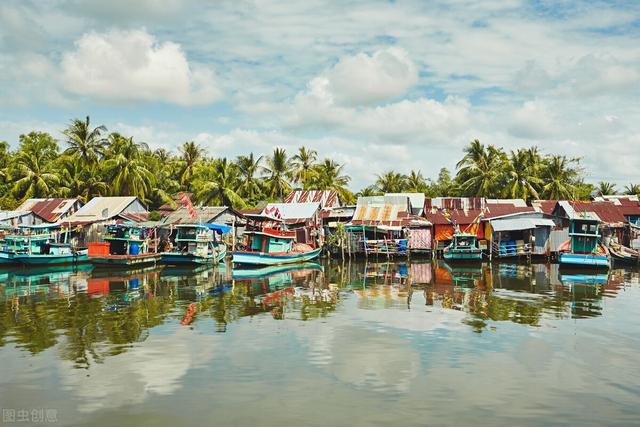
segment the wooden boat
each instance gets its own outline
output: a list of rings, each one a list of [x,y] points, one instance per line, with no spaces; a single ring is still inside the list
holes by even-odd
[[[181,224],[176,226],[177,231],[175,239],[175,245],[173,249],[162,253],[162,262],[168,264],[174,265],[183,264],[211,264],[218,263],[224,260],[227,252],[226,245],[221,241],[216,239],[216,234],[222,234],[230,231],[232,227],[216,224]]]
[[[91,262],[98,266],[140,267],[157,264],[161,258],[161,254],[156,252],[155,228],[136,224],[119,224],[107,226],[106,234],[105,234],[103,243],[89,243],[88,255]]]
[[[39,224],[41,225],[21,226],[16,234],[5,236],[5,240],[7,247],[6,259],[16,263],[28,265],[39,265],[43,266],[72,264],[88,261],[87,251],[74,249],[69,243],[57,241],[62,233],[55,231],[60,228],[60,224]],[[65,232],[65,237],[69,235]]]
[[[260,231],[255,231],[245,232],[248,238],[247,251],[233,251],[233,263],[243,265],[271,265],[292,264],[306,262],[316,258],[319,256],[321,249],[304,244],[295,243],[295,232],[264,228]]]
[[[640,251],[629,248],[618,244],[611,243],[608,248],[611,255],[612,259],[615,264],[632,265],[640,265]]]
[[[559,262],[561,266],[579,266],[601,268],[610,268],[610,256],[609,251],[599,240],[600,236],[599,231],[599,220],[591,217],[583,216],[583,217],[572,219],[570,225],[570,239],[561,245],[558,250],[559,254]]]
[[[479,245],[477,237],[475,234],[465,233],[457,231],[453,235],[451,244],[444,249],[443,254],[443,258],[448,261],[478,261],[482,260],[482,250]]]

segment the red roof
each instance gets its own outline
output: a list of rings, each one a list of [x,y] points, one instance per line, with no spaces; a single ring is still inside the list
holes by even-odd
[[[295,190],[288,195],[284,200],[284,203],[298,203],[319,202],[322,209],[340,206],[340,200],[337,192],[333,190]]]
[[[543,213],[551,215],[553,212],[558,201],[556,200],[537,200],[532,202],[532,205],[539,208],[539,211],[543,212]]]
[[[30,211],[47,222],[53,223],[59,220],[62,215],[69,213],[73,213],[73,208],[78,202],[78,198],[65,199],[67,198],[48,198],[44,199],[28,199],[16,210],[25,211]]]
[[[611,202],[597,202],[575,201],[571,201],[571,205],[576,212],[593,212],[599,217],[602,222],[609,224],[624,223],[626,220],[620,209],[620,207]]]
[[[486,203],[484,210],[479,209],[461,210],[456,209],[443,211],[430,209],[424,212],[424,217],[435,225],[447,225],[453,223],[460,225],[467,225],[477,221],[481,214],[483,219],[487,219],[527,212],[534,212],[533,207],[523,207],[500,203]]]

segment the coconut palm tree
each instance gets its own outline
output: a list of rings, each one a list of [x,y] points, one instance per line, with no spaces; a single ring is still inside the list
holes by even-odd
[[[273,199],[282,199],[285,195],[287,193],[291,191],[291,186],[288,181],[288,179],[291,175],[291,163],[284,148],[275,148],[272,155],[266,159],[267,165],[264,169],[267,174],[265,178],[266,195]]]
[[[245,207],[246,203],[237,190],[239,186],[240,176],[238,168],[234,163],[228,162],[226,158],[214,160],[211,164],[205,165],[196,173],[195,185],[198,189],[195,194],[196,201],[206,205],[219,205],[240,208]]]
[[[248,201],[254,203],[261,193],[261,189],[258,178],[258,174],[262,171],[261,161],[262,163],[263,155],[255,158],[252,152],[248,156],[242,155],[238,157],[236,162],[241,179],[239,190],[239,193]]]
[[[539,189],[543,184],[542,180],[539,176],[540,170],[540,157],[537,152],[537,148],[525,150],[521,149],[516,152],[511,151],[508,165],[507,178],[508,185],[505,190],[505,196],[512,198],[521,198],[527,200],[539,198]]]
[[[428,189],[427,182],[421,172],[422,171],[411,170],[410,174],[406,177],[406,186],[405,191],[419,193],[425,193]]]
[[[184,143],[179,149],[181,155],[182,169],[179,182],[189,188],[189,182],[193,174],[194,169],[196,165],[204,156],[204,149],[203,149],[193,141],[189,141]]]
[[[67,137],[66,141],[69,146],[65,151],[65,154],[78,155],[78,159],[84,165],[93,165],[97,163],[99,159],[103,154],[107,141],[102,134],[107,132],[107,128],[103,125],[91,128],[90,121],[90,117],[87,115],[85,120],[76,119],[72,120],[69,126],[62,133]]]
[[[301,184],[304,189],[310,189],[310,186],[317,171],[314,166],[317,160],[317,151],[303,147],[298,148],[298,153],[291,158],[292,174],[292,178],[295,183]]]
[[[377,175],[376,180],[375,186],[380,192],[387,193],[397,193],[405,191],[406,187],[406,181],[407,177],[403,174],[392,171],[388,171],[380,175]]]
[[[493,197],[497,196],[501,189],[500,184],[501,175],[506,157],[503,150],[490,145],[487,148],[476,139],[464,150],[466,154],[461,161],[457,163],[458,173],[456,179],[460,184],[461,190],[468,195],[480,197]]]
[[[337,192],[343,203],[351,203],[354,197],[347,187],[351,179],[348,175],[343,174],[344,165],[341,165],[331,159],[326,159],[314,168],[316,177],[312,182],[315,188],[322,190],[333,190]]]
[[[382,194],[375,185],[372,185],[365,187],[355,194],[356,197],[366,197],[377,196]]]
[[[629,185],[625,186],[625,195],[639,195],[640,197],[640,184],[632,184],[630,183]]]
[[[48,197],[56,193],[56,187],[59,183],[59,178],[54,171],[54,161],[57,155],[57,143],[49,134],[41,132],[32,132],[28,134],[20,136],[20,146],[14,158],[13,173],[15,180],[13,187],[14,194],[19,198]]]
[[[615,184],[608,182],[600,181],[596,187],[596,191],[599,196],[610,195],[615,195],[616,193],[616,188]]]
[[[545,184],[542,189],[542,196],[547,199],[556,200],[569,200],[575,198],[576,191],[576,187],[575,183],[579,175],[579,170],[570,166],[573,163],[578,163],[579,159],[572,159],[559,155],[554,155],[547,159],[542,170],[542,178]]]
[[[105,161],[103,166],[106,173],[110,180],[110,191],[112,195],[123,195],[136,196],[144,201],[151,194],[153,186],[155,183],[155,175],[148,169],[143,156],[148,149],[147,145],[134,142],[132,137],[127,138],[118,134],[112,133],[109,137],[111,143],[110,150],[110,157]]]

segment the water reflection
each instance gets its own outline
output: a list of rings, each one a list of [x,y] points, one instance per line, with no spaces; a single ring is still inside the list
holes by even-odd
[[[571,318],[580,319],[604,315],[603,298],[613,298],[639,275],[635,270],[614,270],[608,273],[588,272],[560,272],[554,264],[485,264],[473,266],[449,265],[443,262],[396,263],[306,264],[293,267],[273,267],[249,270],[233,270],[227,266],[191,269],[152,269],[124,272],[92,271],[90,267],[49,269],[45,271],[15,270],[2,272],[0,290],[0,346],[11,344],[35,354],[59,344],[60,357],[74,362],[76,367],[84,367],[127,351],[133,344],[148,339],[150,329],[166,323],[193,326],[207,318],[214,322],[216,332],[226,332],[229,325],[245,317],[267,315],[276,320],[313,320],[331,315],[355,295],[355,309],[371,311],[360,313],[359,318],[393,325],[399,319],[388,309],[420,311],[414,330],[440,324],[442,319],[433,313],[461,313],[450,318],[480,333],[498,322],[506,321],[538,327],[548,320]]]

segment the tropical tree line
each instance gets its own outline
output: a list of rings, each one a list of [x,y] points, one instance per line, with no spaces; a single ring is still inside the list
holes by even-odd
[[[266,155],[250,153],[232,159],[214,156],[192,141],[183,143],[175,153],[162,149],[152,150],[147,144],[116,132],[108,132],[105,126],[93,126],[88,118],[72,120],[63,131],[64,141],[59,141],[46,132],[34,131],[20,136],[17,148],[12,151],[8,142],[0,142],[0,209],[13,209],[27,198],[50,197],[78,197],[85,201],[97,196],[135,195],[153,210],[166,203],[173,204],[175,194],[182,192],[192,192],[194,202],[209,205],[225,205],[240,208],[254,207],[262,202],[280,200],[294,188],[337,191],[344,202],[353,203],[358,195],[373,195],[388,192],[422,192],[429,196],[468,196],[567,199],[587,198],[596,190],[608,195],[616,190],[611,183],[601,183],[596,187],[585,182],[580,160],[563,156],[541,154],[536,147],[508,152],[492,145],[485,146],[475,139],[465,150],[464,156],[457,165],[455,177],[444,167],[436,179],[425,178],[420,170],[414,170],[406,174],[390,171],[377,175],[374,184],[354,194],[349,188],[351,179],[344,171],[344,165],[329,158],[321,159],[316,151],[303,146],[291,153],[282,148],[274,148],[273,152]],[[629,194],[640,194],[640,185],[631,184],[624,190]]]

